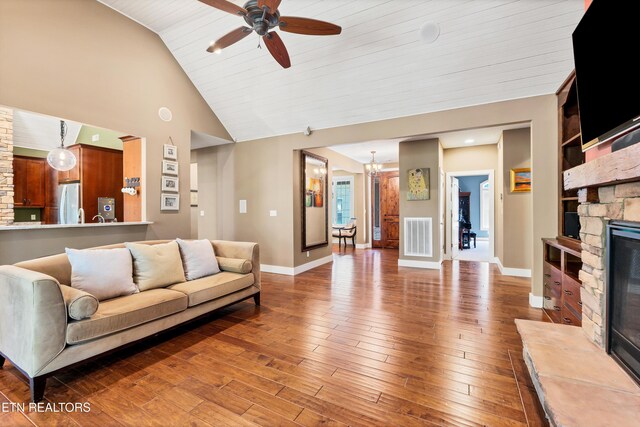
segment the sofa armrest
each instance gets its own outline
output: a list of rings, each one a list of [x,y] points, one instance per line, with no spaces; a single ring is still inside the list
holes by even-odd
[[[239,242],[231,241],[213,240],[212,242],[216,256],[230,258],[246,259],[251,261],[252,265],[252,272],[254,275],[254,285],[260,290],[261,284],[259,246],[257,243],[249,242]]]
[[[0,351],[23,372],[33,378],[65,348],[67,319],[66,307],[59,284],[53,277],[44,274],[14,266],[5,265],[0,267]]]

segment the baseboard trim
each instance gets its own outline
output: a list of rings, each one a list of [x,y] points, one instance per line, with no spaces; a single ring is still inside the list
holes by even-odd
[[[294,274],[294,268],[290,267],[279,266],[275,265],[271,265],[261,264],[260,267],[262,272],[278,274],[285,275],[293,276]]]
[[[317,267],[331,262],[333,261],[333,255],[330,255],[298,266],[293,269],[294,271],[293,275],[297,275]]]
[[[544,300],[542,296],[536,296],[531,293],[529,293],[529,304],[531,307],[538,308],[543,308],[543,304]]]
[[[496,257],[495,260],[498,267],[502,275],[510,276],[521,277],[531,278],[532,274],[530,269],[508,268],[503,266],[500,259]]]
[[[398,267],[407,267],[427,269],[432,269],[441,270],[441,262],[422,261],[412,260],[398,259]]]

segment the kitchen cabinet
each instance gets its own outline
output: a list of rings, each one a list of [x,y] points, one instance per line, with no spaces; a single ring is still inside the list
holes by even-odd
[[[68,147],[76,156],[77,162],[74,168],[66,172],[58,172],[57,178],[60,185],[74,183],[80,183],[81,199],[81,205],[85,213],[86,222],[92,222],[92,218],[98,214],[98,197],[111,197],[115,199],[115,216],[118,221],[122,221],[124,216],[122,186],[123,188],[123,151],[83,144],[76,144]]]
[[[14,178],[14,207],[19,207],[42,208],[45,206],[45,173],[46,163],[45,159],[19,156],[14,156],[13,162]]]

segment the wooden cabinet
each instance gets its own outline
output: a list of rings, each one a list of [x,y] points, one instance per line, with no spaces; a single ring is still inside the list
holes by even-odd
[[[123,151],[82,144],[76,144],[68,148],[76,155],[77,163],[74,168],[66,172],[58,172],[57,177],[59,184],[74,183],[80,183],[81,189],[81,204],[85,214],[86,222],[92,222],[92,218],[98,214],[98,197],[111,197],[115,199],[116,207],[115,216],[118,221],[122,221],[124,216],[122,186],[123,188]]]
[[[14,156],[13,164],[14,176],[14,207],[23,207],[42,208],[45,204],[45,167],[46,163],[45,159],[18,156]]]
[[[581,327],[581,314],[582,304],[580,292],[581,285],[578,277],[578,273],[581,267],[580,251],[579,242],[577,245],[570,242],[556,239],[543,239],[544,256],[543,273],[543,309],[554,323],[562,323]]]

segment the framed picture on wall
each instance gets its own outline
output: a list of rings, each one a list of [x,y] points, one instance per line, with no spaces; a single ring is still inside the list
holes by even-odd
[[[162,163],[162,172],[163,174],[174,175],[179,175],[179,167],[178,162],[174,161],[167,160],[163,160]]]
[[[180,197],[178,194],[169,194],[161,193],[161,211],[179,211]]]
[[[417,168],[407,170],[408,186],[407,201],[430,200],[430,168]]]
[[[163,152],[163,156],[165,159],[176,160],[177,160],[177,147],[174,145],[168,144],[164,144],[163,148],[164,148]]]
[[[178,177],[168,176],[162,176],[162,191],[177,192],[179,192],[179,179]]]
[[[531,168],[518,168],[516,169],[511,169],[510,174],[510,192],[530,192],[532,183],[531,176]]]

